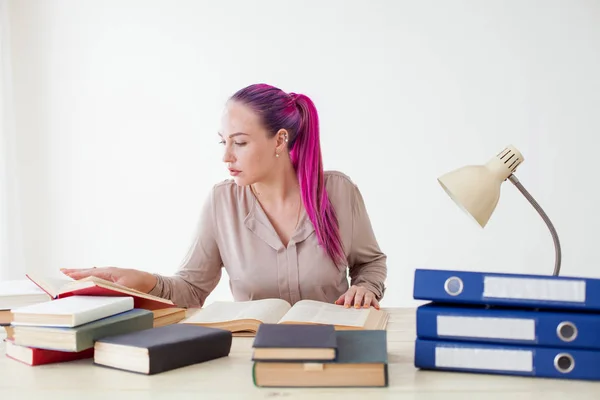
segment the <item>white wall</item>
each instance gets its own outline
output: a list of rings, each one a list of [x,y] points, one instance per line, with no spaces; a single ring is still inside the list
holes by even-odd
[[[20,213],[18,168],[16,156],[16,135],[15,118],[13,106],[12,75],[12,68],[10,42],[9,4],[8,0],[0,0],[0,280],[15,279],[22,277],[24,272],[24,265],[21,229]]]
[[[478,228],[451,202],[435,180],[440,174],[465,164],[485,162],[510,143],[522,151],[526,160],[516,174],[549,214],[563,244],[563,275],[600,277],[597,235],[600,219],[595,211],[600,199],[596,185],[600,99],[600,6],[594,1],[304,1],[33,1],[12,1],[10,14],[21,209],[27,269],[54,271],[61,267],[115,265],[171,274],[185,255],[202,201],[212,184],[227,177],[216,136],[223,103],[237,88],[262,81],[311,96],[320,110],[324,158],[327,169],[340,169],[352,177],[362,190],[380,243],[390,260],[386,306],[412,305],[412,273],[416,267],[551,274],[555,256],[551,238],[542,220],[511,184],[506,182],[498,208],[485,230]],[[226,277],[208,301],[230,297]]]

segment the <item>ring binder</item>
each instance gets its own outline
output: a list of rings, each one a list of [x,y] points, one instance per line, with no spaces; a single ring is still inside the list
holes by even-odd
[[[564,321],[557,325],[557,334],[560,339],[566,342],[572,342],[577,336],[577,328],[572,322],[568,321]]]
[[[456,296],[460,294],[462,291],[464,286],[462,280],[456,276],[452,276],[446,280],[445,284],[444,285],[445,292],[452,296]]]
[[[554,365],[557,370],[562,373],[569,373],[573,370],[575,366],[575,362],[573,358],[570,354],[566,353],[561,353],[556,355],[554,359]]]

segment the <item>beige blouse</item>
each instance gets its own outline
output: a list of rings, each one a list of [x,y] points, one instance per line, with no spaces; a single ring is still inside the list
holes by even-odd
[[[225,268],[230,278],[229,284],[235,302],[268,298],[281,298],[292,304],[302,299],[310,299],[332,303],[349,288],[347,271],[352,284],[370,289],[378,299],[382,299],[385,289],[384,282],[387,276],[386,255],[380,250],[373,231],[363,199],[356,185],[343,173],[330,171],[324,173],[325,185],[328,195],[336,213],[348,265],[338,268],[319,244],[312,224],[304,211],[295,231],[286,248],[282,243],[260,204],[249,186],[239,187],[231,179],[215,185],[203,207],[195,239],[183,263],[174,276],[168,277],[157,275],[157,284],[150,293],[170,300],[180,307],[200,307],[221,279],[221,268]]]

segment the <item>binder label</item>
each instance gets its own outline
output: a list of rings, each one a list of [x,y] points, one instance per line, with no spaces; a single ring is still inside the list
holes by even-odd
[[[479,317],[453,316],[447,315],[437,315],[437,336],[461,337],[520,340],[527,340],[531,341],[535,340],[535,323],[534,319],[514,318]]]
[[[564,280],[536,278],[501,277],[497,276],[484,276],[484,284],[483,297],[488,298],[523,299],[529,300],[556,301],[582,303],[586,301],[586,285],[584,280]]]
[[[508,371],[533,372],[533,355],[532,351],[526,350],[515,350],[476,348],[464,348],[441,346],[436,346],[435,351],[435,366],[441,368],[457,368],[477,370],[504,371]]]

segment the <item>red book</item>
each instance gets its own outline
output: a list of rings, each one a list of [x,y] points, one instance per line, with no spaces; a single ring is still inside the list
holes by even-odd
[[[28,365],[33,366],[71,361],[90,358],[94,356],[94,347],[78,352],[68,352],[53,350],[21,346],[14,344],[11,339],[5,339],[6,347],[6,355],[10,358],[21,362]]]
[[[31,274],[26,274],[27,278],[29,279],[43,290],[50,295],[52,299],[57,299],[77,295],[81,296],[85,295],[96,296],[131,296],[134,300],[134,308],[138,308],[150,310],[162,309],[176,306],[169,300],[138,291],[100,278],[92,276],[78,280],[50,278],[46,277],[34,276]]]

